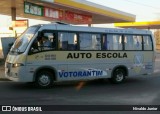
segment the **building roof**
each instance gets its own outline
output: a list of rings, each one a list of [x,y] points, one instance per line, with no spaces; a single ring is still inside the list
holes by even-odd
[[[92,24],[101,24],[106,23],[123,22],[128,22],[135,21],[135,15],[134,15],[114,9],[104,6],[100,5],[84,0],[26,0],[29,2],[39,5],[48,7],[53,8],[61,9],[62,10],[73,11],[76,13],[88,15],[91,15],[92,17]],[[0,2],[0,7],[4,10],[0,10],[0,14],[9,15],[11,15],[11,7],[15,7],[16,9],[16,16],[18,17],[22,17],[26,18],[44,20],[49,21],[53,21],[53,19],[40,16],[38,16],[27,14],[24,13],[24,2],[25,0],[4,0]]]

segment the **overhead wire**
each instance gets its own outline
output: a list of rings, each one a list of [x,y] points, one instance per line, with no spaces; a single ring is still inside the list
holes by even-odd
[[[127,0],[123,0],[125,1],[136,4],[136,5],[140,5],[152,8],[160,10],[160,8],[151,6],[151,5],[146,4],[138,2]]]
[[[129,0],[122,0],[136,5],[137,5],[145,7],[151,8],[155,10],[157,11],[155,12],[159,12],[160,8],[158,7],[153,6],[140,2],[133,1]],[[141,15],[142,20],[144,18],[146,18],[151,17],[149,15],[145,16],[147,15],[143,16]],[[142,19],[142,17],[143,17],[143,18]]]

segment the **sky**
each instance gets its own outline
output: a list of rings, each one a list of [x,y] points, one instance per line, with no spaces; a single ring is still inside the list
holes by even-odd
[[[160,21],[160,0],[88,0],[88,1],[96,3],[102,5],[125,12],[130,13],[136,15],[136,21]],[[0,15],[0,20],[4,23],[0,23],[0,27],[8,26],[12,23],[8,23],[11,22],[11,18],[7,16],[4,16]],[[47,23],[48,22],[37,21],[31,20],[30,23],[30,25],[35,24],[43,23]]]
[[[88,0],[88,1],[96,3],[102,5],[112,8],[122,11],[136,15],[136,21],[156,21],[160,20],[160,0]]]

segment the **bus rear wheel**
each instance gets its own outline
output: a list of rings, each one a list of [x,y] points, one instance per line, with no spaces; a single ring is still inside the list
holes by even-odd
[[[121,68],[118,68],[114,70],[111,78],[110,79],[111,83],[118,84],[118,83],[122,83],[125,79],[126,75],[125,71]]]
[[[41,71],[37,73],[35,83],[37,87],[42,88],[50,88],[52,86],[53,82],[53,75],[50,71],[44,70]]]

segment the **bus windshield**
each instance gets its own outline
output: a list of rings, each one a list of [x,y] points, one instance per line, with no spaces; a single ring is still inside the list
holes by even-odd
[[[38,30],[39,26],[33,26],[29,28],[24,32],[24,33],[17,38],[12,47],[10,51],[10,52],[15,53],[19,53],[17,54],[22,53],[26,50],[26,49],[30,41]]]

